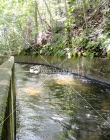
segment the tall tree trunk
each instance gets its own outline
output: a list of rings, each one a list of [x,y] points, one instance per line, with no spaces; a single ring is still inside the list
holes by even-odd
[[[41,15],[38,8],[37,7],[37,11],[41,24],[42,24],[42,28],[46,31],[46,29],[43,23],[44,20],[45,22],[45,20],[41,18]]]
[[[51,12],[48,5],[47,4],[45,0],[44,1],[44,2],[46,6],[48,12],[50,16],[50,24],[53,30],[53,20]]]
[[[85,24],[86,26],[86,33],[88,33],[88,25],[86,13],[86,9],[85,4],[86,4],[85,0],[82,0],[83,11]]]
[[[67,15],[67,5],[66,0],[64,0],[65,9],[64,7],[65,11],[65,15],[66,19],[68,18]]]
[[[35,16],[34,14],[35,22],[35,31],[36,29],[35,38],[35,46],[37,44],[37,40],[38,28],[38,14],[37,9],[38,11],[38,5],[36,1],[35,2]]]
[[[72,28],[68,25],[71,23],[67,23],[71,21],[69,21],[70,19],[70,18],[68,14],[67,7],[68,9],[67,5],[67,1],[66,0],[62,0],[64,1],[65,9],[64,7],[65,11],[65,19],[66,17],[65,26],[65,34],[67,41],[68,48],[70,46],[71,42],[70,28]]]
[[[58,6],[58,11],[60,16],[62,16],[62,9],[60,5],[61,4],[61,0],[57,0]]]

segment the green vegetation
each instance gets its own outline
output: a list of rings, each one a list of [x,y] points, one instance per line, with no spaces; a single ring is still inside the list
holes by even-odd
[[[8,55],[17,54],[34,55],[38,55],[38,54],[63,56],[66,55],[70,58],[71,57],[79,57],[83,56],[88,57],[88,56],[92,58],[94,57],[106,57],[110,58],[110,4],[109,0],[104,1],[102,0],[93,1],[89,0],[47,0],[49,1],[43,0],[29,0],[31,1],[25,0],[11,0],[9,1],[5,0],[1,0],[0,13],[1,18],[0,23],[0,54]]]

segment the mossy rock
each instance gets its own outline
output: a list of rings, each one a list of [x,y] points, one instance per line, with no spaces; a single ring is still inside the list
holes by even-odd
[[[107,52],[107,57],[110,58],[110,51]]]

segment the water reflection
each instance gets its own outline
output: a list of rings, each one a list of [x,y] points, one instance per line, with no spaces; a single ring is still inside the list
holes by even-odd
[[[28,87],[24,87],[23,90],[24,92],[30,95],[34,95],[39,94],[42,92],[42,88],[41,87],[37,88]]]
[[[97,83],[97,82],[85,79],[82,77],[75,77],[69,74],[49,74],[41,73],[38,75],[29,73],[29,67],[31,66],[25,65],[16,65],[16,78],[17,100],[17,106],[20,106],[17,110],[17,130],[16,139],[23,140],[110,140],[110,126],[106,123],[109,122],[110,124],[110,88],[105,85]],[[84,98],[88,101],[86,102],[82,99]],[[38,86],[42,83],[42,86]],[[77,94],[76,89],[78,92]]]
[[[71,74],[65,75],[61,75],[57,74],[56,76],[53,76],[52,80],[56,83],[60,85],[79,85],[78,81],[77,81],[74,79],[72,74],[70,75]]]

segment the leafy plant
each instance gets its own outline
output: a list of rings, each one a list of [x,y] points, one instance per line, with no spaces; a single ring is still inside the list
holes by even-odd
[[[87,45],[88,39],[87,37],[83,35],[84,36],[79,36],[81,37],[77,36],[77,37],[73,38],[72,43],[73,46],[78,46],[85,47]]]
[[[83,53],[83,57],[84,56],[86,57],[90,55],[90,52],[86,51]]]
[[[88,50],[92,50],[96,48],[98,46],[99,42],[91,41],[89,41],[86,47]]]

